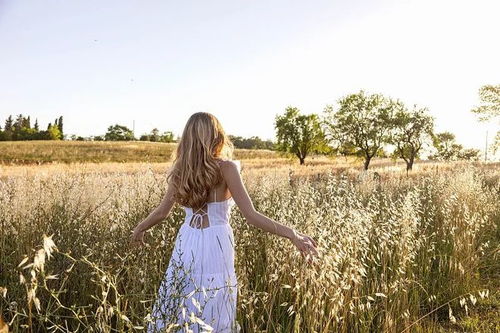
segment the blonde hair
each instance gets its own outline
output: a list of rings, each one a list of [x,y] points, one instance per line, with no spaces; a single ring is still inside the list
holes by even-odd
[[[198,112],[191,115],[186,124],[181,138],[177,146],[172,167],[167,177],[167,181],[175,187],[176,191],[174,198],[176,202],[186,207],[191,207],[195,208],[202,207],[207,200],[211,189],[215,186],[222,180],[222,175],[217,160],[224,159],[231,159],[234,147],[232,143],[226,134],[217,118],[212,114],[205,112]]]

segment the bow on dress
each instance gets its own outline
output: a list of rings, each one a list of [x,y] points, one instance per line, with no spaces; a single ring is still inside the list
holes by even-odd
[[[192,226],[199,229],[202,229],[203,223],[203,216],[208,215],[205,213],[193,213],[192,218],[190,224]],[[194,221],[194,226],[193,224]]]

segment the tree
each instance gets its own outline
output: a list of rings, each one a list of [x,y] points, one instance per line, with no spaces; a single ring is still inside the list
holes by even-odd
[[[30,116],[29,116],[26,118],[23,117],[22,123],[22,127],[25,128],[31,129],[31,123]]]
[[[61,138],[65,137],[64,136],[63,129],[63,118],[61,115],[58,120],[57,124],[59,131],[61,134]]]
[[[479,89],[479,94],[482,105],[472,109],[471,111],[479,116],[479,121],[486,121],[495,120],[500,123],[500,85],[485,85]],[[491,149],[494,155],[500,146],[500,131],[497,132]]]
[[[22,127],[20,131],[16,133],[16,139],[19,140],[34,140],[36,136],[37,132],[35,129],[26,127]]]
[[[460,159],[472,161],[478,161],[480,156],[480,151],[479,149],[469,148],[467,149],[465,149],[461,150],[458,154],[458,158]]]
[[[13,120],[11,115],[9,115],[9,116],[6,120],[5,122],[4,131],[12,131],[13,129]]]
[[[270,140],[263,140],[259,137],[257,136],[253,136],[249,138],[245,138],[240,136],[229,135],[229,137],[234,146],[234,147],[242,149],[266,149],[273,150],[275,144]]]
[[[108,127],[107,132],[105,135],[105,140],[108,141],[121,141],[134,140],[134,137],[132,131],[125,126],[120,125],[116,124]]]
[[[497,131],[492,148],[492,149],[493,154],[497,154],[496,153],[500,148],[500,131]]]
[[[13,124],[12,129],[12,140],[18,140],[21,138],[19,138],[21,130],[23,127],[24,118],[22,114],[18,114]]]
[[[160,134],[158,129],[154,128],[151,132],[150,134],[144,134],[140,136],[139,140],[142,141],[163,142],[169,143],[170,142],[174,142],[174,136],[173,132],[169,131],[166,131],[161,134]]]
[[[51,125],[47,130],[47,139],[52,140],[58,140],[62,139],[61,133],[57,125]]]
[[[443,132],[437,134],[433,136],[433,144],[437,151],[434,155],[430,156],[430,159],[443,160],[447,161],[451,160],[455,160],[459,158],[459,155],[463,148],[463,146],[456,143],[454,134],[450,132]]]
[[[157,128],[155,128],[151,131],[150,140],[150,141],[157,142],[160,140],[160,136],[159,131]]]
[[[24,118],[22,114],[19,114],[16,118],[16,119],[13,126],[15,131],[19,131],[23,126],[24,120]]]
[[[500,85],[485,85],[479,89],[479,94],[482,105],[479,106],[472,109],[472,112],[478,114],[481,121],[486,121],[495,118],[500,117]]]
[[[277,147],[280,151],[292,153],[298,157],[301,165],[303,165],[307,156],[312,152],[324,152],[327,148],[325,137],[320,125],[320,122],[316,114],[305,115],[301,115],[299,109],[294,107],[287,107],[283,115],[277,115],[275,119],[275,128],[277,132]]]
[[[337,141],[337,145],[334,149],[337,153],[344,157],[347,162],[347,156],[351,155],[355,155],[357,151],[357,147],[352,144],[352,143],[345,141]]]
[[[358,151],[357,147],[352,144],[347,138],[344,134],[334,129],[334,123],[331,118],[334,113],[333,106],[327,105],[324,111],[324,118],[321,123],[325,134],[325,138],[327,142],[331,148],[331,152],[345,157],[346,161],[348,155],[357,155]]]
[[[3,141],[9,141],[13,139],[13,120],[11,115],[8,115],[10,116],[6,119],[3,133],[2,138]]]
[[[396,106],[396,103],[380,94],[375,94],[367,95],[362,89],[359,93],[347,95],[339,100],[340,108],[335,112],[332,106],[327,106],[324,111],[325,116],[324,123],[325,129],[332,140],[337,141],[342,145],[351,145],[357,148],[359,153],[363,155],[365,160],[363,169],[367,170],[370,162],[373,157],[377,155],[382,146],[389,141],[389,133],[391,126],[391,115]]]
[[[173,142],[175,141],[173,132],[169,131],[164,131],[162,135],[160,135],[159,141],[168,143]]]
[[[427,108],[418,108],[415,104],[410,112],[401,102],[395,112],[392,121],[392,125],[390,139],[390,143],[396,146],[395,154],[406,162],[407,167],[406,168],[407,171],[411,170],[415,159],[426,142],[431,141],[434,124],[434,118],[427,113],[428,112]]]

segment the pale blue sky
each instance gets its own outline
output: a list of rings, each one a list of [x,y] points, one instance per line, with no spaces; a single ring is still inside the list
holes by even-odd
[[[482,84],[500,84],[500,49],[498,45],[500,1],[462,1],[441,0],[371,1],[366,0],[336,1],[82,1],[17,1],[0,0],[0,121],[2,125],[8,114],[25,114],[38,119],[43,128],[61,114],[64,118],[65,133],[85,136],[103,134],[109,125],[117,123],[131,127],[135,119],[136,136],[148,132],[154,127],[180,134],[189,115],[198,111],[212,112],[220,119],[228,133],[245,136],[257,135],[263,138],[274,139],[273,118],[289,105],[297,106],[305,113],[321,113],[326,104],[335,103],[341,96],[363,89],[369,92],[378,92],[429,108],[436,119],[437,129],[453,131],[464,146],[483,148],[486,128],[493,137],[494,126],[481,125],[469,111],[478,101],[478,90]]]

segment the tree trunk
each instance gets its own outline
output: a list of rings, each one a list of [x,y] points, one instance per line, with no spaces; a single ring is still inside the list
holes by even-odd
[[[410,156],[409,160],[407,162],[407,168],[406,166],[407,176],[410,170],[411,171],[413,166],[414,160],[414,156]]]
[[[305,158],[301,157],[299,157],[300,163],[300,165],[303,165],[305,161]]]
[[[364,170],[368,170],[368,167],[370,163],[372,157],[368,156],[366,156],[365,159],[364,166]]]
[[[413,158],[412,158],[407,162],[407,166],[406,170],[408,171],[412,170],[413,162],[414,164]]]

